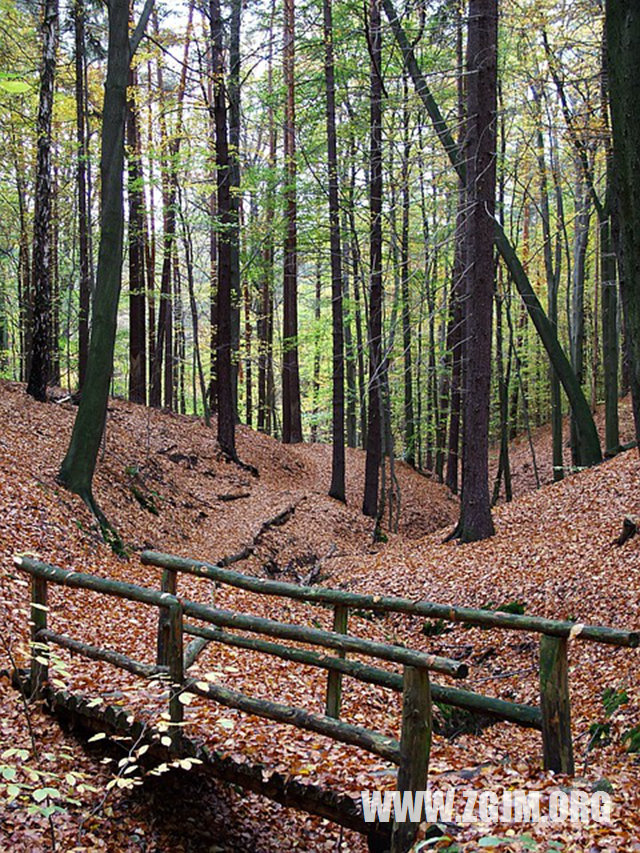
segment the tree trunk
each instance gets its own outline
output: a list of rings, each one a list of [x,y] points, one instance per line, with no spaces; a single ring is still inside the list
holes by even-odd
[[[586,259],[591,211],[591,200],[589,191],[582,180],[577,188],[577,196],[579,205],[575,222],[573,275],[572,280],[570,338],[570,347],[572,367],[581,386],[584,378],[584,338],[585,334],[584,311],[584,290],[586,271]],[[571,444],[573,465],[577,467],[584,464],[579,438],[579,424],[572,412],[571,425]]]
[[[216,132],[217,205],[219,228],[217,247],[218,288],[217,293],[217,362],[218,442],[223,452],[233,459],[237,459],[235,444],[235,412],[232,382],[232,335],[231,322],[232,300],[232,282],[231,263],[234,217],[231,195],[231,176],[227,124],[227,110],[224,77],[224,50],[223,27],[219,0],[210,0],[209,8],[214,75],[213,82],[213,115]]]
[[[411,144],[409,134],[408,80],[405,72],[403,76],[403,148],[402,171],[402,210],[400,268],[402,287],[402,309],[404,380],[404,418],[405,422],[404,449],[404,457],[408,464],[415,468],[415,420],[413,398],[412,339],[411,330],[411,314],[409,280],[410,275],[409,266],[410,193],[409,189]]]
[[[134,94],[138,77],[132,68],[129,75],[129,92],[127,122],[128,167],[129,187],[128,191],[129,213],[129,400],[145,405],[146,399],[146,323],[144,222],[145,213],[144,209],[141,156],[136,106]]]
[[[52,294],[51,243],[51,198],[52,194],[51,157],[51,135],[58,36],[58,0],[45,0],[41,27],[42,37],[42,64],[40,76],[40,90],[37,123],[37,154],[33,248],[33,317],[32,348],[27,393],[39,401],[45,401],[51,365]]]
[[[343,220],[343,234],[344,234],[342,267],[344,280],[344,296],[347,306],[347,312],[344,321],[344,337],[345,343],[347,400],[346,409],[346,439],[348,447],[353,448],[357,447],[357,403],[358,399],[356,369],[357,369],[356,354],[353,340],[352,321],[355,306],[350,297],[349,276],[349,259],[351,255],[351,247],[348,236],[348,230],[345,216]]]
[[[75,0],[73,11],[75,36],[75,79],[76,113],[77,167],[76,175],[78,199],[79,278],[78,350],[78,388],[81,392],[85,380],[89,340],[90,299],[91,295],[90,228],[88,186],[87,175],[89,160],[85,82],[86,64],[85,39],[85,0]]]
[[[283,443],[293,443],[302,442],[301,406],[298,350],[297,283],[297,217],[295,115],[295,0],[284,0],[284,43],[283,47],[284,81],[286,90],[284,148],[285,171],[286,175],[285,204],[286,234],[284,252],[283,308],[283,366],[282,389],[283,419]]]
[[[262,277],[260,301],[260,315],[258,323],[259,350],[258,361],[258,429],[270,435],[275,427],[273,357],[273,330],[274,318],[273,295],[274,273],[274,238],[271,223],[275,214],[275,182],[277,150],[276,129],[273,104],[273,51],[275,12],[275,0],[272,0],[269,28],[269,50],[267,62],[267,85],[269,96],[267,112],[269,147],[268,157],[269,171],[267,177],[266,202],[266,221],[267,225],[262,254]]]
[[[382,120],[381,11],[380,0],[370,0],[369,38],[371,58],[370,83],[370,272],[369,295],[369,394],[363,514],[376,519],[378,512],[379,469],[381,458],[382,434],[381,414],[382,330],[382,195],[383,189],[382,166]]]
[[[326,107],[330,245],[331,263],[332,323],[332,472],[329,496],[343,502],[346,500],[345,487],[344,413],[345,408],[344,391],[345,366],[344,357],[343,291],[338,172],[337,137],[336,132],[332,5],[330,0],[324,0],[323,5],[324,22]]]
[[[151,12],[152,0],[148,0],[134,34],[135,40],[131,43],[129,37],[129,0],[112,0],[109,9],[109,32],[107,74],[103,111],[101,173],[101,231],[93,317],[85,386],[74,425],[68,450],[60,469],[59,480],[66,487],[83,498],[94,512],[98,514],[91,488],[98,453],[104,430],[112,372],[122,268],[124,221],[123,195],[124,135],[127,101],[126,94],[130,61]]]
[[[620,445],[618,401],[618,364],[619,350],[617,270],[613,228],[613,212],[615,201],[613,182],[613,153],[610,138],[606,145],[606,178],[604,215],[599,219],[600,238],[601,313],[602,323],[602,350],[604,381],[605,413],[605,450],[610,454],[616,452]],[[603,33],[603,66],[601,86],[602,104],[601,114],[605,127],[609,128],[608,87],[608,61],[606,47],[606,33]]]
[[[240,343],[240,314],[241,294],[240,271],[240,210],[241,206],[240,187],[240,136],[241,114],[240,81],[241,60],[240,51],[240,36],[242,9],[242,0],[230,0],[231,13],[230,19],[228,101],[229,168],[231,216],[230,241],[231,307],[232,377],[232,397],[235,416],[238,421],[238,370]]]
[[[544,260],[547,284],[547,311],[549,319],[557,334],[558,308],[558,295],[560,271],[558,264],[554,267],[551,235],[549,197],[543,133],[540,125],[542,118],[539,93],[534,88],[534,98],[536,106],[538,125],[536,136],[540,191],[540,212],[544,244]],[[551,401],[552,463],[554,481],[562,480],[564,474],[563,457],[562,417],[560,384],[557,376],[550,363],[549,370]]]
[[[488,454],[491,365],[492,310],[495,272],[493,241],[496,178],[497,44],[497,0],[470,0],[467,51],[467,109],[465,142],[467,219],[465,233],[467,268],[465,293],[464,328],[465,345],[463,376],[463,461],[461,511],[457,534],[462,542],[476,541],[493,535],[488,479]]]
[[[629,377],[633,403],[636,439],[640,442],[640,126],[640,116],[637,109],[637,66],[640,53],[640,10],[634,0],[606,0],[606,25],[609,85],[613,141],[613,178],[616,196],[617,230],[619,234],[620,289],[629,359]]]
[[[314,341],[313,364],[312,393],[312,414],[310,435],[312,443],[317,442],[318,434],[319,403],[320,383],[321,349],[320,339],[321,301],[322,279],[320,259],[316,258],[316,265],[315,291],[314,310]]]

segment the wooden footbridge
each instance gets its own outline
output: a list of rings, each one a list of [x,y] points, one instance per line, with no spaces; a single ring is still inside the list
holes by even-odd
[[[397,766],[397,790],[425,790],[432,732],[431,703],[435,700],[541,731],[544,768],[573,775],[574,768],[571,732],[567,653],[569,639],[636,648],[639,633],[599,626],[390,597],[365,595],[334,589],[302,586],[252,577],[212,563],[144,551],[141,562],[163,570],[160,590],[61,569],[27,557],[15,557],[16,566],[31,575],[31,624],[32,652],[29,685],[32,696],[43,698],[54,713],[96,731],[127,736],[147,746],[150,759],[196,758],[213,775],[290,806],[321,816],[367,835],[371,850],[404,853],[411,848],[417,828],[416,823],[366,823],[360,803],[347,795],[290,779],[259,765],[241,763],[201,745],[184,734],[185,704],[179,699],[185,691],[252,715],[292,725],[371,752]],[[354,637],[348,633],[349,610],[372,613],[395,613],[539,634],[540,707],[514,703],[431,682],[430,672],[464,679],[468,667],[463,663],[420,651]],[[153,664],[136,661],[118,651],[94,646],[51,630],[48,623],[47,589],[50,583],[135,601],[158,609],[157,661]],[[257,652],[328,671],[325,715],[277,702],[255,698],[216,683],[205,683],[189,676],[189,670],[203,649],[212,642]],[[55,688],[48,681],[48,656],[51,643],[92,660],[102,661],[145,678],[166,677],[170,683],[167,732],[155,730],[123,708],[96,704],[95,699]],[[177,579],[184,572],[261,595],[274,596],[332,607],[334,612],[332,632],[212,607],[178,596]],[[342,684],[344,675],[403,694],[400,740],[340,720]],[[348,653],[401,666],[401,674],[345,657]],[[301,643],[304,647],[283,644],[274,640]],[[326,652],[310,651],[308,646],[318,647]]]

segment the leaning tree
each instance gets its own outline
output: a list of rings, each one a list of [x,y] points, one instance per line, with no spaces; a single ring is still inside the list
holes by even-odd
[[[123,253],[124,217],[123,186],[124,154],[124,135],[127,107],[127,89],[131,60],[142,38],[155,0],[147,0],[134,32],[129,36],[130,0],[108,0],[109,37],[102,127],[100,240],[92,323],[85,381],[69,446],[58,476],[59,482],[71,491],[81,496],[97,517],[105,534],[109,532],[109,526],[92,495],[92,482],[105,424],[117,326],[117,311],[121,285]]]

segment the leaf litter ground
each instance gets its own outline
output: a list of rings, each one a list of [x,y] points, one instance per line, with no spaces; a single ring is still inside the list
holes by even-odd
[[[640,629],[640,542],[634,538],[619,549],[613,544],[625,515],[639,512],[637,454],[633,451],[553,485],[547,461],[548,430],[533,436],[544,488],[536,492],[528,443],[520,439],[513,445],[515,501],[495,509],[496,536],[485,542],[464,547],[441,543],[457,516],[457,503],[442,486],[398,463],[402,505],[399,531],[385,544],[372,544],[370,524],[359,511],[365,457],[358,451],[348,451],[347,508],[327,498],[331,448],[321,445],[286,446],[242,427],[237,440],[241,458],[260,469],[258,479],[219,458],[213,433],[195,419],[153,411],[114,399],[94,492],[132,551],[129,561],[118,560],[100,540],[83,504],[54,483],[76,410],[69,403],[39,405],[26,396],[22,385],[1,383],[0,504],[2,668],[9,668],[8,650],[21,665],[27,660],[28,585],[12,565],[14,553],[32,553],[53,564],[158,588],[160,571],[140,565],[137,553],[145,547],[214,561],[249,544],[265,521],[292,507],[291,519],[259,537],[254,555],[238,567],[244,572],[296,581],[313,574],[319,583],[368,593],[391,594],[478,607],[521,603],[530,614]],[[559,779],[541,771],[540,734],[501,723],[470,733],[451,738],[434,736],[430,772],[431,786],[501,790],[516,788],[548,789],[560,783],[590,789],[596,783],[611,785],[615,805],[612,825],[469,826],[454,835],[460,851],[477,850],[481,838],[502,838],[500,850],[640,851],[640,768],[635,755],[626,753],[621,736],[639,723],[638,651],[575,642],[570,645],[570,674],[577,780]],[[94,746],[84,746],[36,710],[32,715],[42,758],[18,766],[19,778],[32,787],[54,779],[70,802],[53,820],[59,849],[192,851],[366,850],[363,838],[325,822],[191,773],[175,771],[129,791],[114,788],[102,802],[114,769]],[[394,777],[388,764],[356,749],[196,699],[186,710],[189,733],[220,752],[358,797],[360,791],[394,787]],[[357,635],[467,660],[471,676],[460,686],[519,702],[537,703],[537,641],[533,635],[462,628],[424,636],[424,621],[400,616],[370,620],[354,614],[349,630]],[[155,651],[155,612],[128,602],[98,600],[93,594],[56,588],[51,593],[49,622],[54,630],[152,662]],[[323,712],[326,673],[262,656],[211,645],[197,662],[196,672],[250,694]],[[61,679],[72,688],[153,720],[166,708],[165,690],[110,667],[61,653]],[[324,609],[251,594],[182,576],[178,592],[193,599],[277,619],[330,628],[330,613]],[[343,718],[398,737],[399,699],[384,689],[345,680]],[[0,850],[50,850],[48,823],[42,815],[30,815],[18,799],[3,808]],[[0,681],[2,748],[30,746],[24,711],[6,677]],[[627,700],[608,720],[601,699],[605,687],[627,692]],[[608,721],[610,743],[587,752],[590,725]],[[631,429],[627,406],[622,423]]]

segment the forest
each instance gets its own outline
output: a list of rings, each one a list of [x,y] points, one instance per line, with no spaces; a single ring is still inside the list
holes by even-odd
[[[640,70],[640,8],[629,0],[0,0],[0,410],[0,708],[0,848],[10,850],[387,850],[638,851],[638,813],[640,566],[637,549],[640,418],[640,134],[634,85]],[[367,822],[364,791],[425,791],[475,789],[484,805],[474,822],[418,815]],[[487,809],[485,796],[534,789],[549,809],[561,790],[613,798],[612,818],[512,821]]]

